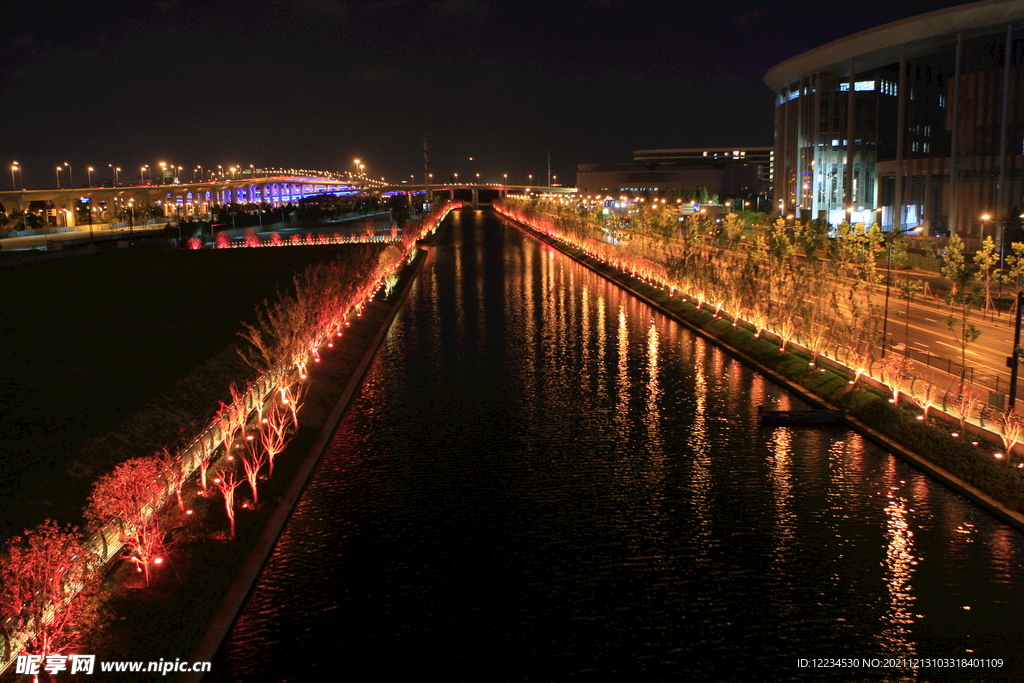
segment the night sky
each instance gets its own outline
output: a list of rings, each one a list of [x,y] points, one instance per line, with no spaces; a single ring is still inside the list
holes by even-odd
[[[435,180],[458,172],[461,178],[522,181],[529,172],[543,178],[549,150],[554,174],[573,184],[577,163],[629,161],[634,148],[772,145],[772,95],[761,79],[770,66],[814,47],[870,27],[959,3],[940,0],[863,0],[854,4],[815,1],[702,3],[610,0],[381,0],[373,3],[337,0],[186,0],[65,2],[32,0],[6,12],[0,51],[0,90],[3,104],[0,188],[10,188],[10,161],[22,163],[27,187],[55,186],[55,165],[73,163],[76,185],[84,185],[86,165],[96,166],[95,179],[109,176],[108,163],[132,170],[162,161],[190,168],[232,164],[350,171],[354,157],[364,161],[368,175],[398,181],[422,172],[422,139],[428,137]]]

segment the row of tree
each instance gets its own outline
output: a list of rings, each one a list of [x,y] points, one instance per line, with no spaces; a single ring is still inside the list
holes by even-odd
[[[697,213],[684,214],[677,205],[658,202],[634,204],[624,211],[580,204],[577,200],[509,198],[502,201],[498,209],[619,269],[685,295],[719,315],[726,313],[753,326],[756,337],[768,329],[780,339],[782,351],[793,341],[810,351],[812,367],[822,353],[843,361],[858,374],[868,371],[884,374],[890,387],[897,375],[915,390],[903,393],[927,410],[938,404],[960,406],[970,414],[982,406],[967,376],[952,378],[946,388],[913,377],[912,364],[905,359],[883,371],[878,365],[883,357],[883,270],[888,264],[890,247],[895,267],[906,261],[907,243],[902,236],[883,233],[878,226],[844,223],[834,227],[819,219],[797,224],[783,219],[760,223],[735,214],[718,217]],[[962,241],[954,235],[944,247],[942,271],[950,285],[943,297],[948,313],[943,321],[960,352],[960,365],[965,368],[967,348],[981,336],[971,317],[980,309],[993,307],[993,285],[1007,282],[1015,293],[1024,290],[1024,244],[1012,243],[1002,271],[997,267],[1000,259],[992,239],[987,237],[972,258],[965,254]],[[909,306],[925,287],[917,278],[897,279],[892,288],[894,299],[903,300],[908,318],[904,333],[909,341]]]
[[[201,438],[177,454],[163,448],[158,454],[126,460],[96,482],[84,514],[90,536],[86,537],[79,528],[50,520],[9,540],[0,561],[0,622],[9,656],[24,648],[27,653],[47,655],[72,651],[95,622],[108,546],[123,548],[123,558],[134,564],[148,586],[152,567],[162,563],[170,549],[169,531],[189,516],[186,501],[189,495],[220,495],[229,524],[228,538],[235,538],[236,489],[248,483],[250,508],[259,505],[259,485],[273,475],[275,462],[298,428],[300,409],[310,363],[320,362],[320,349],[331,346],[379,288],[394,285],[395,273],[414,248],[416,240],[433,231],[453,205],[408,224],[399,245],[380,246],[362,245],[330,262],[313,265],[295,276],[292,291],[258,305],[255,323],[243,324],[241,356],[262,374],[258,381],[243,390],[230,386],[230,402],[222,403],[210,427],[216,438]],[[195,478],[195,488],[185,491]]]

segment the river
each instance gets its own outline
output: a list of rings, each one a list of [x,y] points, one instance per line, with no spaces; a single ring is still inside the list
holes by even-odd
[[[403,680],[407,675],[455,680],[548,680],[625,678],[640,680],[1018,680],[1024,664],[1017,641],[1024,630],[1024,535],[855,433],[843,428],[759,428],[756,407],[802,407],[797,398],[578,264],[486,212],[454,211],[368,373],[361,395],[348,412],[221,651],[206,681]],[[945,659],[1001,659],[1001,668],[949,667]],[[846,659],[846,668],[813,668],[823,658]],[[916,657],[929,665],[913,671],[896,667]]]

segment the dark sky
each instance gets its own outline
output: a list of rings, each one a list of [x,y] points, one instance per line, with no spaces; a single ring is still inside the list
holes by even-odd
[[[28,0],[5,12],[5,31],[0,43],[0,92],[4,110],[0,130],[0,187],[10,187],[10,160],[23,163],[27,187],[54,186],[56,164],[72,162],[76,184],[84,184],[86,166],[93,165],[106,178],[110,162],[129,170],[164,161],[190,168],[232,164],[348,170],[358,156],[370,175],[397,181],[422,172],[421,145],[427,134],[434,177],[482,175],[484,181],[544,176],[548,150],[555,175],[574,183],[577,163],[628,161],[634,148],[772,144],[772,96],[762,80],[765,70],[784,59],[859,30],[957,3],[940,0],[862,0],[854,4],[820,1],[703,3],[608,0],[381,0],[372,3],[338,0],[105,0],[83,1]]]

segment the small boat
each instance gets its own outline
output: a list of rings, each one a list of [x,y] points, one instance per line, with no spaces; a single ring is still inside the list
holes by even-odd
[[[848,411],[840,409],[821,409],[778,411],[765,411],[762,406],[757,406],[762,425],[808,425],[833,424],[842,422]]]

